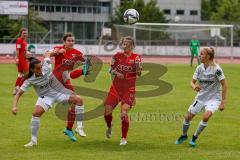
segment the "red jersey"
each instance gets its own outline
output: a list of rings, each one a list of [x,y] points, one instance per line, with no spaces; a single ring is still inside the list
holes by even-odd
[[[63,54],[57,55],[55,57],[55,65],[54,70],[53,72],[56,78],[66,87],[72,90],[73,90],[73,88],[69,80],[66,81],[67,75],[69,72],[70,71],[74,69],[74,64],[78,61],[85,61],[85,59],[82,53],[79,51],[75,49],[71,49],[69,50],[65,50],[67,51]],[[58,46],[53,48],[58,48],[60,49],[65,47],[63,46]]]
[[[141,63],[141,59],[139,55],[135,53],[133,53],[129,56],[126,56],[123,52],[119,52],[113,56],[111,65],[111,69],[123,74],[124,75],[124,79],[119,79],[116,75],[114,78],[112,86],[117,90],[122,90],[131,88],[135,90],[135,85],[137,74],[136,75],[137,66]]]
[[[16,42],[16,50],[18,50],[19,51],[18,58],[19,61],[17,66],[18,70],[18,72],[23,73],[23,72],[27,72],[28,70],[28,63],[26,59],[27,46],[27,42],[23,38],[19,37]]]
[[[27,48],[27,44],[26,40],[20,37],[19,37],[16,42],[16,50],[19,50],[19,58],[18,56],[19,60],[19,61],[24,60],[26,60],[25,56],[26,57]]]
[[[79,51],[75,49],[71,49],[69,50],[65,50],[67,51],[63,54],[57,55],[55,57],[55,65],[54,69],[55,69],[61,65],[64,64],[68,64],[74,61],[75,62],[79,60],[83,62],[84,60],[85,62],[85,59],[82,53]],[[57,48],[61,49],[65,47],[63,46],[57,46],[55,47],[54,48],[54,49]],[[72,60],[73,61],[68,61],[68,60]]]
[[[111,69],[123,74],[124,78],[125,79],[120,79],[116,76],[115,76],[112,84],[109,91],[108,95],[105,100],[104,105],[112,106],[114,108],[121,101],[123,105],[125,103],[131,106],[135,105],[135,86],[137,74],[136,73],[138,67],[140,67],[141,59],[139,55],[135,53],[133,53],[129,56],[125,55],[123,52],[119,52],[113,56],[111,65]]]

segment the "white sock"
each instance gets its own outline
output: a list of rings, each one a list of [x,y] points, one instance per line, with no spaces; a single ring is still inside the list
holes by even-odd
[[[40,119],[41,118],[32,116],[31,125],[31,133],[32,135],[31,140],[35,142],[37,142],[37,137],[40,124]]]
[[[75,108],[76,118],[77,124],[77,128],[83,128],[83,122],[82,124],[84,109],[84,105],[80,106],[76,105]]]
[[[194,136],[198,137],[205,128],[207,126],[207,122],[200,121],[199,125],[197,129],[194,134]]]
[[[190,122],[185,120],[184,118],[182,130],[183,131],[183,135],[186,135],[190,125]]]

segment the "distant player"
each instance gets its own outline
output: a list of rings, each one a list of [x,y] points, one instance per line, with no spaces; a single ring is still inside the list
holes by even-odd
[[[55,46],[53,50],[49,51],[51,56],[56,58],[55,59],[55,64],[54,71],[53,71],[55,75],[62,72],[58,72],[61,71],[67,71],[64,73],[69,74],[69,78],[60,80],[66,88],[70,89],[70,90],[74,91],[74,89],[70,81],[70,78],[73,79],[77,78],[82,75],[84,74],[82,69],[77,69],[73,70],[74,65],[77,61],[84,62],[85,62],[85,58],[81,52],[74,48],[75,40],[75,36],[71,33],[66,33],[63,38],[64,44],[61,46]],[[73,133],[72,130],[75,119],[75,113],[83,114],[84,110],[84,106],[79,107],[81,106],[75,107],[76,106],[71,106],[69,110],[67,126],[64,132],[72,141],[76,141],[76,138]],[[75,130],[75,132],[79,134],[80,136],[85,137],[86,135],[83,129],[83,124],[81,120],[77,120],[77,126]],[[58,78],[62,75],[56,77],[58,77]]]
[[[51,68],[51,62],[49,57],[49,53],[45,53],[45,60],[44,58],[43,65],[38,59],[34,59],[30,60],[29,70],[28,77],[24,82],[15,96],[13,101],[12,112],[15,116],[17,113],[17,106],[19,99],[26,90],[31,86],[33,86],[35,90],[38,95],[38,99],[35,106],[32,116],[31,125],[31,135],[32,133],[31,141],[27,144],[23,146],[27,147],[31,147],[35,145],[37,145],[37,138],[38,132],[40,125],[40,117],[49,109],[50,109],[55,102],[62,103],[67,103],[72,104],[77,107],[78,106],[83,106],[82,98],[74,93],[73,91],[69,90],[62,85],[52,73]]]
[[[22,28],[20,32],[20,36],[16,41],[16,59],[15,59],[18,71],[18,76],[15,83],[15,87],[13,91],[13,95],[15,95],[17,91],[20,87],[24,81],[24,75],[26,75],[28,71],[27,53],[27,44],[26,39],[28,36],[28,32],[26,28]]]
[[[135,45],[134,41],[132,37],[123,37],[120,43],[123,49],[123,52],[119,52],[115,54],[112,58],[111,67],[109,72],[114,76],[110,89],[104,103],[105,107],[105,112],[104,116],[107,126],[106,137],[111,139],[112,131],[112,113],[115,107],[121,102],[121,111],[122,131],[122,137],[120,141],[120,145],[127,145],[127,139],[126,141],[129,126],[128,111],[134,106],[135,102],[135,96],[136,78],[141,75],[141,59],[139,55],[133,52]]]
[[[225,107],[226,96],[227,92],[227,85],[223,71],[219,65],[214,62],[214,48],[202,48],[200,55],[200,60],[202,64],[197,67],[194,74],[191,82],[191,86],[193,90],[197,92],[197,95],[194,101],[190,106],[183,122],[183,130],[182,134],[176,142],[176,144],[180,144],[187,139],[187,132],[190,126],[190,122],[196,114],[203,110],[204,110],[203,118],[200,122],[198,127],[191,139],[189,143],[192,146],[196,146],[196,140],[207,125],[209,120],[215,111],[219,110],[223,111]]]
[[[195,34],[192,38],[192,39],[189,43],[189,47],[191,54],[190,66],[192,67],[192,65],[194,57],[195,57],[197,58],[198,66],[200,63],[198,56],[199,58],[200,44],[200,43]]]

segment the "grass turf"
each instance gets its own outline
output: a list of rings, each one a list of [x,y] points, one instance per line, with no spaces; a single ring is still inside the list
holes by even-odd
[[[227,78],[228,86],[228,96],[225,111],[216,113],[209,122],[209,124],[197,141],[198,147],[192,148],[186,143],[179,145],[173,144],[181,132],[182,118],[194,98],[195,92],[188,86],[194,70],[187,65],[166,65],[168,72],[159,79],[169,82],[173,86],[173,90],[165,95],[149,98],[137,98],[137,104],[130,112],[131,120],[127,146],[119,146],[120,134],[120,128],[119,107],[114,111],[113,130],[113,136],[111,140],[105,139],[105,125],[103,117],[84,122],[85,130],[87,134],[86,138],[77,137],[79,142],[74,143],[70,141],[62,132],[67,123],[57,118],[53,109],[49,110],[41,119],[38,146],[30,149],[25,148],[22,146],[30,140],[30,130],[29,128],[31,116],[37,97],[32,88],[20,99],[18,115],[14,117],[11,113],[12,100],[13,96],[11,95],[16,76],[16,69],[14,65],[6,64],[0,64],[0,75],[2,75],[0,82],[1,91],[0,100],[1,107],[0,114],[1,137],[0,144],[0,160],[18,159],[23,160],[33,159],[37,160],[60,159],[64,160],[83,159],[133,159],[139,159],[188,160],[231,160],[240,159],[240,143],[239,139],[240,127],[239,106],[240,102],[239,99],[240,85],[239,85],[240,73],[239,75],[240,65],[221,65]],[[87,83],[79,79],[73,81],[74,85],[92,88],[107,92],[110,85],[110,78],[105,65],[94,83]],[[86,110],[91,110],[102,101],[96,98],[83,96]],[[201,114],[195,118],[191,124],[189,132],[189,137],[193,134],[201,118]],[[139,90],[144,90],[151,89],[151,86],[138,87]]]

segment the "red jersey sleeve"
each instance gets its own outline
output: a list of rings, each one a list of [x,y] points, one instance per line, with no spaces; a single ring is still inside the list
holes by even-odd
[[[85,58],[82,52],[78,51],[79,50],[74,49],[72,53],[73,58],[77,61],[79,60],[83,62],[85,61]]]
[[[16,42],[16,50],[18,50],[22,48],[21,39],[22,38],[18,38]]]

